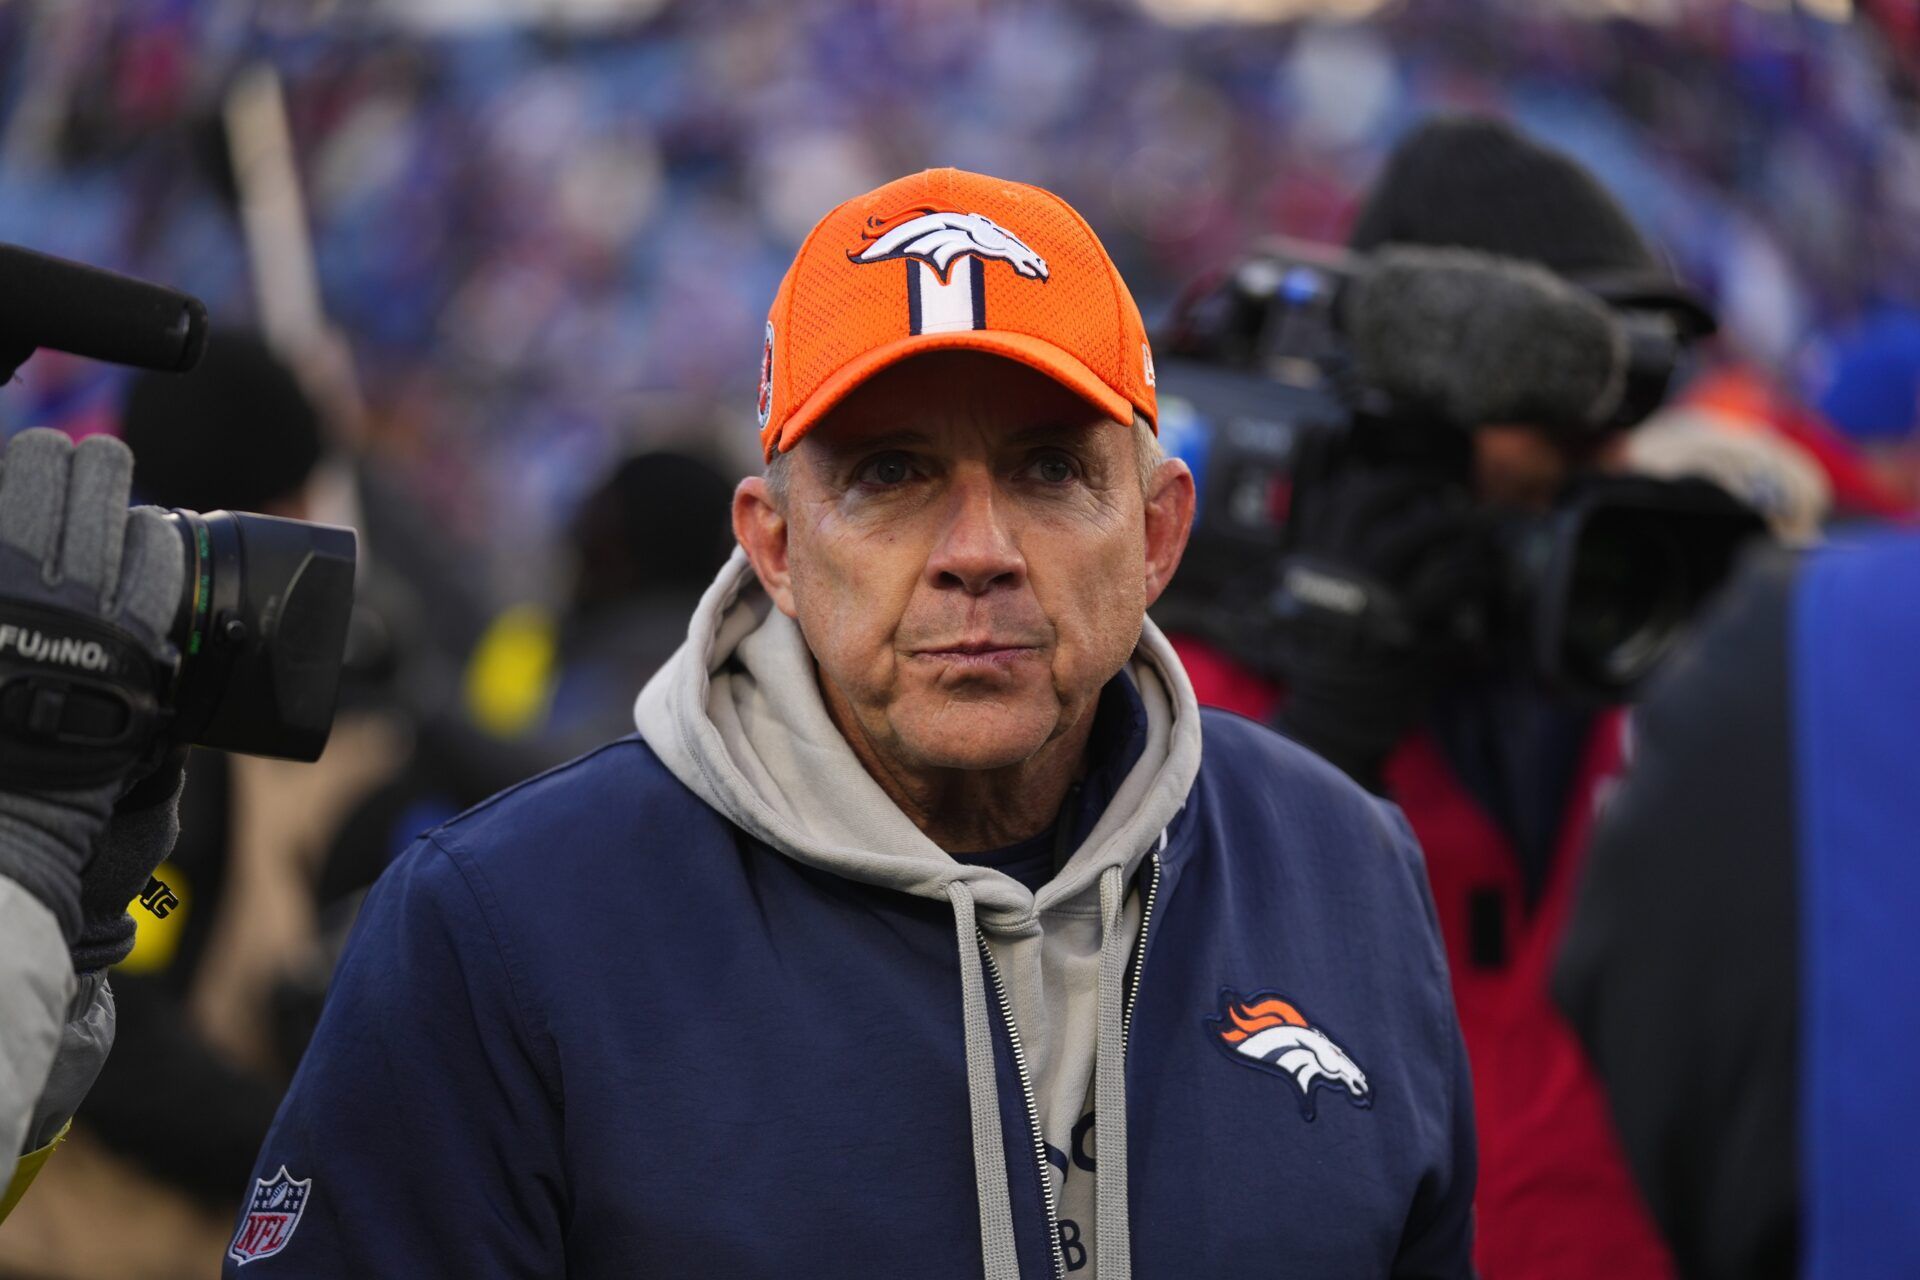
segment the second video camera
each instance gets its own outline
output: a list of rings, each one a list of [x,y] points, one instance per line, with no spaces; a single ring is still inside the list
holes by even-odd
[[[1165,626],[1201,635],[1256,668],[1282,677],[1289,630],[1307,624],[1285,579],[1296,499],[1350,469],[1391,470],[1466,490],[1472,479],[1474,421],[1455,421],[1438,408],[1458,383],[1457,400],[1485,396],[1492,381],[1517,416],[1484,420],[1526,422],[1596,435],[1637,422],[1660,403],[1685,337],[1662,315],[1615,309],[1591,340],[1610,344],[1589,378],[1544,370],[1534,386],[1506,371],[1497,379],[1438,360],[1452,334],[1412,328],[1412,342],[1375,360],[1364,377],[1349,328],[1356,292],[1368,286],[1376,264],[1352,256],[1277,243],[1185,298],[1164,341],[1159,380],[1162,439],[1194,469],[1201,499],[1186,562],[1156,614]],[[1493,522],[1491,588],[1482,599],[1462,600],[1443,643],[1485,659],[1517,660],[1557,687],[1601,701],[1623,701],[1657,664],[1763,523],[1752,510],[1712,483],[1587,472],[1570,483],[1546,512],[1504,512]],[[1350,620],[1353,643],[1397,643],[1400,637],[1363,634],[1377,621],[1361,613]],[[1529,285],[1529,277],[1496,280],[1489,295]],[[1593,323],[1593,310],[1572,307],[1569,325]],[[1437,259],[1443,270],[1477,270],[1472,261]],[[1416,401],[1405,392],[1412,385],[1432,392]]]

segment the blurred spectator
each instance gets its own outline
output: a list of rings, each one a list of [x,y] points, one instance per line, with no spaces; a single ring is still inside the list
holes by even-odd
[[[137,376],[128,392],[121,422],[121,436],[135,452],[140,498],[161,505],[203,512],[224,509],[306,518],[306,485],[323,455],[321,420],[291,370],[252,332],[220,328],[213,334],[200,365],[191,374]]]
[[[628,457],[583,502],[569,533],[576,566],[571,605],[562,623],[544,736],[583,750],[631,731],[633,696],[683,640],[695,605],[734,547],[731,520],[732,483],[709,463],[683,453],[655,452]]]
[[[1685,653],[1662,674],[1635,715],[1635,760],[1602,818],[1555,976],[1555,992],[1605,1080],[1631,1164],[1686,1276],[1707,1279],[1891,1280],[1920,1273],[1920,1233],[1910,1209],[1920,1172],[1920,1107],[1907,1078],[1920,1041],[1920,1006],[1906,995],[1916,963],[1913,922],[1920,913],[1920,865],[1912,856],[1920,813],[1912,780],[1913,732],[1920,710],[1920,538],[1888,533],[1846,540],[1801,558],[1770,554],[1751,563]]]
[[[467,709],[476,725],[501,738],[520,743],[545,767],[632,731],[631,703],[640,686],[682,641],[695,604],[731,551],[731,482],[711,464],[686,453],[656,450],[624,459],[582,502],[567,535],[572,582],[564,613],[557,618],[535,603],[517,605],[498,616],[482,636],[466,667]]]
[[[1837,338],[1826,352],[1816,382],[1816,403],[1821,413],[1865,455],[1876,478],[1911,511],[1920,510],[1920,312],[1909,308],[1888,308]]]
[[[1831,498],[1826,518],[1831,523],[1912,519],[1917,506],[1882,478],[1854,442],[1784,389],[1781,377],[1753,363],[1734,361],[1716,366],[1694,378],[1685,388],[1676,407],[1704,415],[1718,428],[1739,433],[1761,433],[1802,454],[1819,468]]]

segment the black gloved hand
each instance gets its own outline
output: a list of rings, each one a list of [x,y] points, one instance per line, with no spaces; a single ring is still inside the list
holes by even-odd
[[[46,617],[72,614],[109,624],[132,638],[153,659],[166,664],[177,658],[167,636],[184,583],[185,559],[180,539],[155,508],[127,508],[134,459],[123,443],[93,436],[77,446],[57,431],[31,430],[15,438],[0,459],[0,598],[48,611]],[[51,786],[13,776],[0,777],[0,873],[32,892],[54,915],[70,945],[87,947],[75,955],[76,973],[106,966],[124,957],[132,942],[126,906],[145,887],[147,876],[171,848],[173,801],[179,791],[178,765],[128,797],[125,818],[115,818],[115,808],[128,788],[130,764],[120,774],[79,785]],[[21,632],[13,638],[21,645],[43,643]]]
[[[1381,791],[1380,771],[1388,753],[1425,712],[1434,687],[1473,638],[1490,577],[1491,555],[1484,523],[1464,488],[1408,472],[1349,470],[1297,498],[1293,549],[1281,563],[1274,605],[1284,627],[1278,656],[1290,693],[1277,723],[1282,732],[1321,754],[1370,790]]]
[[[82,974],[116,964],[131,952],[136,927],[128,905],[146,890],[155,868],[168,857],[179,835],[178,805],[185,781],[187,747],[174,748],[154,771],[136,782],[113,806],[112,816],[81,879],[82,929],[71,950],[75,971]]]

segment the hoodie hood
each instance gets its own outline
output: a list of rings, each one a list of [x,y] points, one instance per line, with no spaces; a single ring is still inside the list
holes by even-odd
[[[1194,692],[1169,643],[1148,618],[1129,668],[1148,714],[1147,746],[1090,833],[1052,880],[1036,894],[999,870],[957,862],[924,835],[868,774],[831,720],[819,693],[813,660],[797,624],[772,607],[743,552],[736,550],[694,613],[686,642],[646,686],[636,702],[636,723],[643,737],[675,776],[731,822],[793,859],[841,876],[927,898],[950,899],[956,883],[969,890],[983,927],[997,933],[1035,929],[1039,912],[1095,890],[1104,870],[1119,865],[1128,877],[1184,804],[1200,763],[1201,732]]]

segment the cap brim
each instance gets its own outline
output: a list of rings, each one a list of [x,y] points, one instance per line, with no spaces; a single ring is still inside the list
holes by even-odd
[[[869,378],[900,361],[933,350],[973,350],[1001,356],[1037,370],[1071,391],[1118,423],[1129,424],[1138,409],[1127,397],[1109,387],[1081,361],[1055,345],[1027,334],[992,330],[967,330],[905,337],[867,351],[830,376],[783,423],[775,448],[782,452],[792,448],[818,421]]]
[[[1712,336],[1718,329],[1717,317],[1710,307],[1697,295],[1671,276],[1656,272],[1589,275],[1574,277],[1575,281],[1611,306],[1624,309],[1666,312],[1677,322],[1685,337],[1694,339]]]

